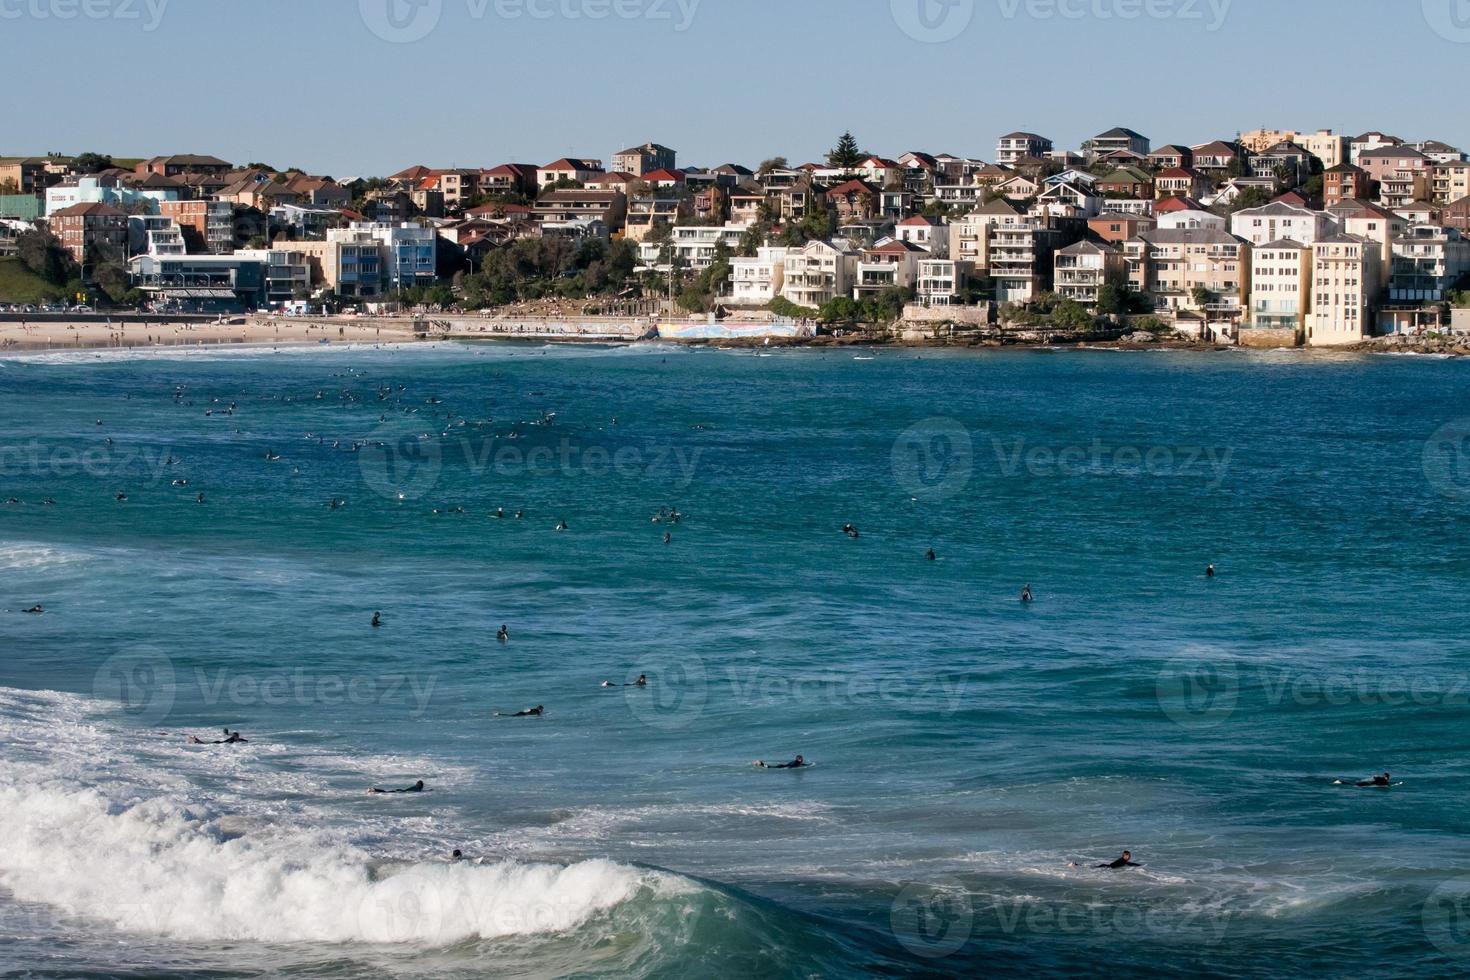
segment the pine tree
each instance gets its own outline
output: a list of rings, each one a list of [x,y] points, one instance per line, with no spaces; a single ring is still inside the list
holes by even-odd
[[[843,134],[834,150],[828,156],[829,163],[832,167],[843,168],[855,167],[863,161],[864,155],[852,134],[848,131]]]

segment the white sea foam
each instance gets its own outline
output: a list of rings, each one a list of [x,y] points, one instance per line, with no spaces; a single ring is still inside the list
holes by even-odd
[[[217,817],[165,799],[119,804],[95,790],[52,784],[21,786],[0,782],[0,882],[21,900],[40,902],[132,932],[191,941],[342,942],[451,944],[469,939],[568,932],[600,913],[640,896],[678,893],[678,879],[600,860],[565,867],[504,862],[486,865],[436,863],[378,867],[366,852],[324,834],[271,832],[235,837]]]
[[[18,543],[0,543],[0,570],[21,570],[59,566],[85,560],[89,557],[86,553],[36,544]]]

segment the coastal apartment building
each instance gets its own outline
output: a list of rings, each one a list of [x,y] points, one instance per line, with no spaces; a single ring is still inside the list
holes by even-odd
[[[1389,300],[1395,303],[1439,302],[1444,300],[1447,292],[1455,287],[1470,270],[1470,244],[1457,229],[1424,224],[1410,226],[1392,241],[1392,262],[1390,275]]]
[[[852,292],[852,299],[862,300],[893,289],[910,289],[917,279],[919,260],[929,254],[924,248],[900,239],[893,239],[878,245],[864,249],[857,263]]]
[[[327,242],[365,246],[375,245],[378,253],[381,283],[385,291],[394,291],[433,284],[437,277],[437,235],[434,229],[407,222],[399,224],[354,222],[345,228],[330,229],[327,233]],[[339,267],[339,287],[343,270]]]
[[[1470,196],[1470,162],[1460,161],[1434,163],[1430,169],[1429,200],[1436,205],[1445,206]]]
[[[88,265],[101,257],[115,254],[118,259],[125,259],[128,240],[128,212],[106,204],[79,204],[56,212],[47,219],[50,230],[60,241],[62,246],[83,269],[85,275],[89,274]]]
[[[537,169],[537,185],[542,189],[552,187],[560,181],[567,181],[585,183],[605,172],[600,161],[577,158],[564,158]]]
[[[1123,154],[1146,159],[1151,149],[1150,139],[1126,127],[1116,127],[1094,137],[1087,142],[1085,149],[1094,158]]]
[[[0,193],[22,195],[36,195],[46,186],[50,178],[48,167],[50,161],[45,158],[0,158],[0,189]]]
[[[931,258],[919,259],[915,288],[916,302],[925,307],[956,305],[960,300],[960,295],[973,273],[973,267],[968,263],[945,258]]]
[[[277,241],[272,250],[292,253],[309,269],[309,285],[324,287],[339,297],[358,299],[380,297],[384,291],[384,249],[379,240],[370,234],[340,235],[336,241]]]
[[[1245,326],[1267,329],[1289,329],[1304,334],[1311,302],[1313,246],[1290,238],[1262,243],[1252,250],[1252,272],[1250,280],[1250,300]]]
[[[1307,325],[1306,340],[1309,346],[1335,346],[1359,342],[1371,332],[1374,307],[1381,289],[1382,275],[1380,270],[1381,256],[1377,243],[1357,235],[1337,234],[1313,244],[1311,312]]]
[[[989,270],[990,229],[998,225],[1013,226],[1022,224],[1028,219],[1015,205],[1004,199],[997,199],[986,203],[953,220],[949,226],[949,257],[957,261],[964,262],[983,274]]]
[[[988,274],[994,282],[996,300],[1003,302],[1029,302],[1042,292],[1052,290],[1055,252],[1082,238],[1085,221],[1073,218],[1029,218],[1023,224],[995,224],[989,228],[988,259]]]
[[[1011,167],[1024,158],[1038,158],[1045,157],[1053,151],[1053,144],[1052,140],[1033,133],[1021,132],[1013,132],[1001,137],[997,143],[996,163],[1005,167]]]
[[[1349,160],[1349,137],[1335,133],[1329,129],[1309,133],[1301,131],[1258,129],[1240,135],[1240,143],[1252,153],[1261,153],[1280,143],[1287,142],[1297,144],[1320,161],[1324,169],[1330,169]]]
[[[192,154],[176,154],[167,156],[156,157],[138,164],[134,171],[140,175],[156,175],[166,177],[174,177],[186,174],[200,174],[225,175],[234,169],[232,164],[213,156]]]
[[[817,308],[837,298],[851,296],[859,254],[846,240],[838,239],[833,242],[814,240],[799,248],[787,250],[784,261],[782,295],[789,301],[802,307]]]
[[[1336,232],[1336,223],[1329,214],[1278,202],[1274,202],[1261,207],[1238,211],[1231,217],[1231,230],[1234,235],[1258,246],[1288,238],[1307,245]]]
[[[259,309],[266,301],[266,263],[257,258],[238,255],[201,255],[145,255],[133,257],[129,265],[130,279],[133,285],[148,295],[150,302],[185,312],[206,313],[234,313]]]
[[[1341,163],[1325,171],[1323,175],[1323,202],[1326,207],[1348,199],[1356,199],[1369,200],[1373,195],[1372,182],[1366,171],[1352,164]]]
[[[264,303],[270,307],[279,307],[290,302],[309,298],[312,284],[312,271],[306,259],[299,254],[277,249],[260,249],[256,250],[241,250],[235,253],[236,258],[259,262],[262,267],[262,282],[261,289]]]
[[[182,231],[191,251],[215,254],[227,254],[234,250],[236,241],[235,208],[229,201],[198,200],[166,200],[158,203],[158,213],[175,221]]]
[[[1123,286],[1127,281],[1127,264],[1122,252],[1112,245],[1085,240],[1067,246],[1055,252],[1054,289],[1057,294],[1091,308],[1096,307],[1101,289],[1108,284]]]
[[[1151,297],[1157,309],[1172,311],[1189,310],[1226,316],[1244,308],[1249,280],[1250,244],[1217,227],[1185,229],[1154,229],[1124,243],[1130,288]]]
[[[130,215],[128,221],[128,247],[130,255],[182,255],[187,253],[184,237],[177,223],[172,218],[152,215]]]
[[[539,225],[573,222],[585,219],[599,220],[610,234],[623,228],[628,210],[628,198],[622,192],[613,190],[562,189],[543,192],[534,205],[531,214],[532,221]]]
[[[765,306],[783,293],[787,249],[783,247],[762,246],[754,257],[737,257],[732,259],[731,290],[730,302],[734,305],[749,306]]]
[[[650,142],[641,146],[624,149],[612,157],[612,170],[625,172],[641,177],[650,172],[660,170],[676,170],[677,151],[659,144]]]
[[[676,225],[671,230],[669,241],[664,243],[644,242],[639,247],[640,262],[651,267],[666,267],[671,260],[683,269],[701,272],[713,264],[722,245],[728,257],[733,256],[748,229],[742,225],[710,226],[686,226]]]

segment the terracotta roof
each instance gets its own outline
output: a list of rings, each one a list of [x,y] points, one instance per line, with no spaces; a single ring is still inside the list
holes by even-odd
[[[50,217],[126,217],[127,212],[109,205],[98,203],[84,203],[71,206],[53,213]]]

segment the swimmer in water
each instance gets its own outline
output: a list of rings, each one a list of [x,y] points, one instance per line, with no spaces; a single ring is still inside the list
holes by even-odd
[[[937,556],[934,550],[931,547],[926,553],[925,560],[932,562],[937,560]]]
[[[371,624],[370,624],[372,628],[381,628],[382,625],[380,612],[375,612],[372,617]]]
[[[116,493],[115,498],[118,501],[127,501],[128,497],[127,497],[126,493],[120,490]]]
[[[371,787],[368,794],[395,794],[418,793],[425,791],[425,782],[419,779],[414,785],[406,788],[398,789],[386,790],[376,787]]]
[[[237,744],[248,743],[248,739],[243,738],[239,732],[231,732],[227,728],[223,730],[226,737],[220,740],[210,741],[201,740],[196,736],[190,736],[190,744],[199,745],[210,745]]]
[[[1206,573],[1206,578],[1214,578],[1216,575],[1216,568],[1212,563],[1207,566]]]
[[[563,519],[557,525],[555,529],[557,531],[568,531],[569,527],[568,523]]]
[[[540,717],[544,716],[545,710],[544,706],[539,705],[533,708],[523,710],[510,716],[518,718],[523,717]]]
[[[506,643],[509,640],[508,625],[502,624],[497,633],[497,640],[502,643]]]
[[[858,531],[852,523],[846,523],[842,529],[843,533],[853,539],[857,539],[861,536]]]
[[[498,519],[502,519],[505,517],[503,507],[497,507],[496,511],[494,516]]]
[[[41,604],[37,604],[32,607],[22,611],[25,613],[38,615],[44,613],[44,609]]]
[[[754,763],[758,768],[773,769],[798,769],[808,766],[802,755],[797,755],[795,759],[789,763],[770,764],[759,760]]]
[[[671,544],[672,540],[672,536],[670,532],[665,532],[663,536],[663,544],[667,545]]]
[[[199,492],[196,497],[196,504],[205,504],[205,496],[203,492]]]
[[[1034,601],[1034,598],[1031,587],[1028,583],[1024,588],[1021,597],[1021,602],[1026,603],[1030,603]]]
[[[1105,869],[1118,870],[1129,867],[1143,867],[1131,861],[1131,852],[1125,850],[1120,858],[1112,862],[1096,864],[1094,867],[1100,869]]]
[[[451,862],[460,862],[466,859],[460,849],[453,850],[450,858]]]

